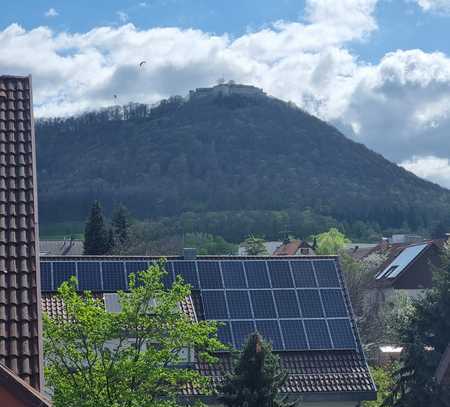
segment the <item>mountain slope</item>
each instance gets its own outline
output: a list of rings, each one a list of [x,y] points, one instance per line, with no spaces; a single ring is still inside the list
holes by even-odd
[[[140,217],[176,216],[184,212],[263,210],[300,210],[311,208],[317,213],[331,216],[341,221],[353,222],[357,220],[374,223],[385,229],[407,225],[413,229],[430,225],[434,219],[444,217],[450,207],[450,191],[418,178],[363,146],[348,139],[335,128],[289,104],[263,95],[209,95],[198,97],[194,94],[188,102],[174,97],[152,109],[142,105],[128,105],[122,110],[117,107],[90,113],[74,118],[39,121],[37,127],[39,196],[41,220],[48,222],[84,219],[88,207],[94,199],[100,199],[108,208],[121,201]]]

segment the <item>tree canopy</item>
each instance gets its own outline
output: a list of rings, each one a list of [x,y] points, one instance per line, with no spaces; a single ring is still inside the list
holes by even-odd
[[[222,213],[234,213],[237,225],[232,237],[210,230],[198,229],[193,231],[222,235],[227,241],[239,242],[239,222],[245,229],[253,211],[259,212],[262,219],[270,212],[290,213],[290,224],[302,215],[303,211],[310,209],[314,214],[330,218],[337,224],[349,223],[346,235],[369,239],[388,229],[429,230],[435,221],[446,217],[450,208],[450,193],[437,185],[424,181],[341,134],[337,129],[297,108],[274,98],[231,95],[227,97],[207,97],[200,99],[171,98],[153,107],[135,104],[90,112],[74,117],[43,119],[38,121],[36,130],[39,189],[40,219],[43,224],[83,220],[89,204],[96,199],[102,201],[109,217],[115,205],[121,202],[140,219],[180,218],[183,214],[194,213],[202,218],[215,216],[209,227],[219,226],[228,229]],[[272,233],[273,222],[278,220],[273,217],[260,223],[263,230],[247,230],[242,234],[257,233],[275,240],[286,223]],[[309,231],[291,229],[296,236],[309,236]],[[321,227],[316,233],[327,229]]]
[[[47,384],[53,389],[53,402],[55,407],[172,407],[177,405],[177,399],[183,387],[188,385],[207,395],[211,389],[208,380],[192,367],[192,352],[205,361],[214,363],[213,353],[224,348],[216,336],[216,323],[203,321],[197,322],[182,312],[180,305],[190,294],[190,289],[179,277],[170,289],[165,289],[161,279],[165,276],[164,264],[160,262],[141,273],[130,276],[130,292],[118,292],[120,308],[117,312],[108,312],[102,301],[87,293],[77,294],[75,280],[62,284],[57,293],[65,305],[67,317],[58,319],[44,318],[44,341]]]
[[[320,234],[316,236],[317,245],[316,248],[316,253],[323,255],[337,255],[344,248],[345,244],[351,242],[348,238],[336,228],[332,228],[328,231]]]
[[[112,229],[115,243],[121,246],[126,245],[128,241],[129,237],[130,221],[130,215],[128,211],[124,205],[119,205],[113,213],[111,224]]]

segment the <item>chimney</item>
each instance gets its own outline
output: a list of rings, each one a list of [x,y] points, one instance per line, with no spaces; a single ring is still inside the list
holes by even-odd
[[[183,259],[186,260],[196,260],[197,256],[197,252],[196,248],[184,248],[183,251]]]

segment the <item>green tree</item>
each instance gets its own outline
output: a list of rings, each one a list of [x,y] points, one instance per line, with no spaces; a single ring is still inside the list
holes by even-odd
[[[130,216],[128,211],[125,206],[121,205],[114,211],[112,218],[111,224],[114,236],[115,243],[121,246],[125,245],[128,241],[129,237],[131,223],[130,220]]]
[[[317,244],[316,253],[322,255],[336,255],[344,248],[345,244],[351,242],[348,238],[336,228],[332,228],[328,231],[320,234],[316,236]]]
[[[226,376],[225,382],[219,389],[219,401],[228,407],[282,407],[295,405],[295,403],[287,403],[280,394],[280,389],[287,379],[287,373],[281,369],[278,356],[273,354],[270,344],[264,341],[258,333],[254,333],[249,337],[245,347],[235,362],[233,373]]]
[[[243,245],[246,251],[247,255],[266,255],[267,251],[264,245],[265,241],[265,240],[252,234],[248,236]]]
[[[425,406],[438,407],[450,407],[450,386],[438,385],[435,380],[434,374],[441,358],[450,341],[450,276],[450,260],[448,247],[446,248],[441,268],[435,270],[434,288],[422,297],[413,302],[411,315],[399,330],[400,338],[404,347],[401,359],[401,365],[397,372],[393,391],[386,404],[390,406],[401,407],[421,407]]]
[[[102,255],[108,253],[110,246],[108,230],[105,224],[101,206],[99,202],[95,201],[92,207],[90,215],[85,225],[84,244],[84,255]]]
[[[221,236],[217,236],[205,233],[189,233],[185,235],[184,242],[185,247],[193,247],[197,249],[199,255],[225,255],[236,254],[237,250],[237,245],[228,242],[224,240]]]
[[[377,387],[377,399],[372,401],[364,401],[362,405],[364,407],[382,407],[384,402],[389,395],[392,389],[394,382],[393,377],[395,365],[391,365],[386,367],[375,367],[371,368],[371,373]]]
[[[130,276],[130,292],[119,292],[120,311],[114,313],[106,311],[103,302],[88,293],[81,295],[76,292],[76,280],[62,284],[57,293],[65,305],[68,318],[58,319],[44,318],[44,342],[47,384],[53,389],[53,402],[55,407],[172,407],[177,406],[177,397],[180,393],[180,389],[187,385],[194,386],[199,392],[207,394],[210,389],[209,381],[190,365],[183,356],[183,350],[192,349],[205,362],[214,363],[216,359],[212,355],[225,347],[216,338],[216,323],[204,321],[196,322],[181,311],[179,304],[190,295],[190,289],[179,277],[170,289],[165,289],[161,280],[165,273],[162,262],[139,274]]]

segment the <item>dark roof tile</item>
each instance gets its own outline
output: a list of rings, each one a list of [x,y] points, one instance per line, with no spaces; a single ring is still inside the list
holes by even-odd
[[[29,77],[20,77],[0,76],[0,251],[0,340],[0,359],[19,376],[36,388],[40,388],[42,377],[42,355],[31,356],[31,349],[40,350],[41,336],[39,302],[40,294],[36,280],[37,271],[35,218],[34,146],[34,128],[31,101],[31,86]]]

